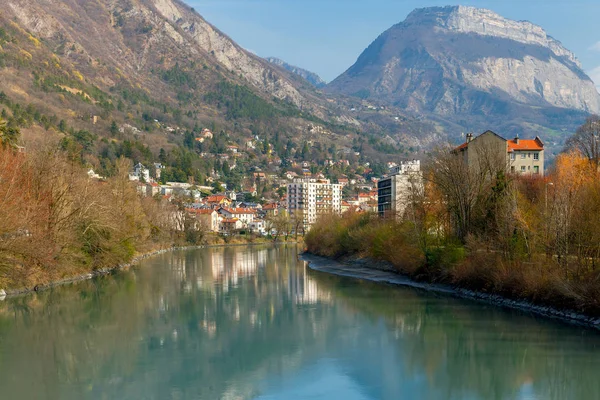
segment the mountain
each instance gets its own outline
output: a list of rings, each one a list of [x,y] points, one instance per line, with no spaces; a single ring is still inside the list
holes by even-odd
[[[327,86],[327,92],[349,95],[393,106],[440,121],[455,134],[461,131],[494,128],[501,132],[552,130],[556,132],[573,129],[589,113],[600,112],[600,97],[593,82],[583,71],[575,56],[559,42],[551,37],[540,27],[529,22],[508,20],[489,10],[460,6],[417,9],[408,15],[405,21],[393,26],[382,34],[361,54],[356,63]]]
[[[294,140],[301,140],[316,124],[327,132],[347,134],[347,123],[355,131],[356,121],[331,107],[329,102],[297,76],[245,50],[199,15],[195,10],[178,0],[99,0],[91,2],[84,0],[7,0],[0,15],[0,109],[4,109],[4,117],[19,125],[27,140],[51,136],[62,137],[71,130],[86,130],[97,136],[91,147],[103,147],[98,143],[114,123],[144,132],[144,142],[157,150],[161,147],[171,148],[181,143],[180,133],[198,127],[210,127],[233,134],[232,141],[259,134],[267,137],[281,131]],[[20,116],[28,108],[27,116]],[[42,115],[46,123],[39,123]]]
[[[401,154],[407,157],[418,146],[405,143],[396,134],[387,138],[379,115],[366,116],[350,110],[357,109],[355,99],[326,95],[299,76],[245,50],[199,15],[195,10],[178,0],[6,0],[0,16],[0,115],[10,127],[20,129],[22,145],[28,148],[59,145],[104,177],[115,173],[120,156],[147,165],[160,161],[166,168],[161,173],[162,179],[203,183],[217,178],[236,188],[252,186],[250,169],[277,173],[307,159],[324,171],[325,160],[349,160],[350,168],[345,173],[363,169],[368,160],[374,171]],[[403,115],[408,132],[428,132],[429,124]],[[214,133],[214,140],[204,140],[200,135],[206,128]],[[330,168],[332,178],[342,173],[340,168]]]
[[[291,65],[280,59],[273,57],[264,58],[269,62],[273,64],[281,67],[290,72],[299,76],[307,81],[317,88],[321,88],[325,86],[326,82],[321,79],[317,74],[309,71],[305,69]]]

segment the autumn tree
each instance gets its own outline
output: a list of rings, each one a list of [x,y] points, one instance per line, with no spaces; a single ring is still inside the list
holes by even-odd
[[[592,115],[587,118],[584,124],[579,127],[574,135],[569,138],[566,143],[566,151],[578,151],[586,158],[592,162],[598,167],[600,160],[600,116],[596,115]]]

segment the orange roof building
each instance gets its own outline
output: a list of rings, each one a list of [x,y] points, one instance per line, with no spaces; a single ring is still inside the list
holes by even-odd
[[[544,143],[538,136],[534,139],[520,139],[518,135],[513,139],[508,140],[489,130],[474,138],[472,133],[467,134],[465,143],[453,149],[453,153],[464,158],[462,159],[471,167],[478,165],[484,158],[487,162],[494,161],[495,157],[500,163],[506,161],[507,167],[511,173],[528,174],[544,176]]]

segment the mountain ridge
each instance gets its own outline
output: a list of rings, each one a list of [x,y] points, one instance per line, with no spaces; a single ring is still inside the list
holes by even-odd
[[[297,75],[304,79],[317,88],[322,88],[327,84],[319,75],[315,73],[288,63],[276,57],[264,57],[270,63],[281,67],[288,71]]]
[[[485,129],[485,125],[512,133],[521,130],[534,133],[531,127],[543,127],[557,132],[566,129],[572,132],[577,124],[582,122],[586,114],[600,112],[600,97],[592,81],[581,68],[576,56],[534,23],[509,20],[489,10],[460,6],[419,8],[410,13],[404,21],[394,25],[376,38],[362,53],[351,67],[327,85],[326,91],[375,101],[436,120],[444,120],[453,132]],[[557,123],[559,114],[567,116],[568,123]]]

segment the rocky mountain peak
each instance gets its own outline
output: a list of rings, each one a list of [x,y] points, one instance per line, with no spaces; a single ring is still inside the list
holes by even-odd
[[[469,33],[506,39],[530,45],[538,45],[549,49],[557,56],[566,58],[581,69],[581,64],[574,54],[551,36],[540,26],[527,21],[516,21],[505,18],[491,10],[469,6],[454,6],[419,8],[410,13],[401,25],[405,26],[416,25],[430,25],[442,30],[458,33]]]
[[[460,6],[417,8],[402,22],[393,26],[378,37],[360,56],[354,65],[328,85],[328,90],[384,102],[412,111],[455,119],[460,118],[461,124],[471,119],[467,116],[486,117],[488,121],[495,116],[504,121],[517,117],[524,105],[537,109],[552,108],[596,113],[600,111],[600,96],[591,80],[582,69],[575,55],[539,26],[527,21],[513,21],[487,9]],[[545,125],[550,113],[545,111],[538,122]]]

